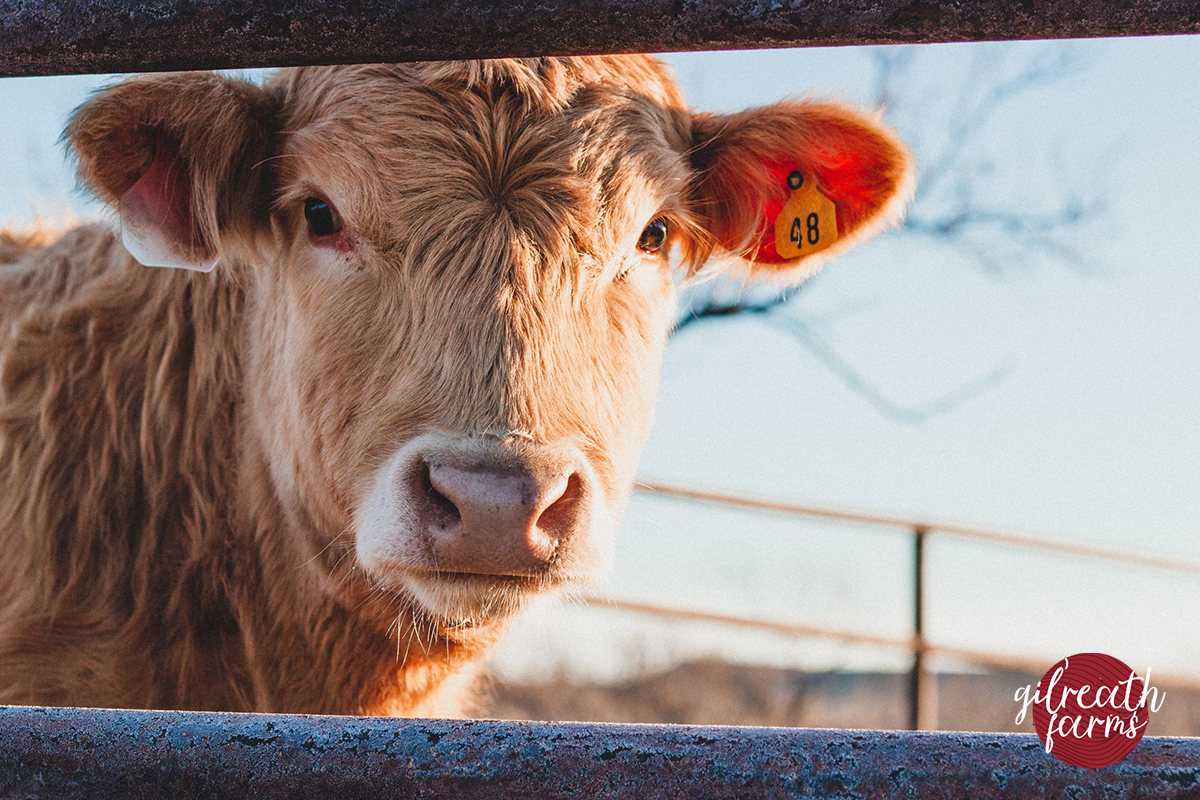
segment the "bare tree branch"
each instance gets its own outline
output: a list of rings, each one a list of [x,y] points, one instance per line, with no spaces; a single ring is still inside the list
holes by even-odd
[[[764,315],[777,308],[786,304],[790,297],[786,295],[778,295],[770,299],[760,302],[741,302],[725,303],[709,300],[696,307],[690,307],[685,315],[676,323],[672,335],[678,334],[683,329],[702,320],[739,315]]]
[[[915,406],[908,406],[897,403],[865,375],[844,358],[807,323],[800,319],[786,314],[773,314],[765,318],[769,323],[791,334],[836,377],[849,389],[866,401],[883,416],[897,422],[913,425],[919,424],[933,417],[950,412],[999,385],[1012,370],[1009,365],[1000,365],[940,396]]]
[[[994,156],[978,152],[994,118],[1011,103],[1040,88],[1060,82],[1079,67],[1079,58],[1069,46],[1051,45],[1035,50],[1022,61],[1004,57],[1013,49],[993,46],[979,46],[964,78],[960,80],[948,105],[953,111],[942,143],[924,157],[910,214],[900,229],[901,233],[922,236],[952,248],[987,272],[1000,272],[1009,265],[1025,264],[1037,259],[1047,259],[1075,269],[1086,269],[1086,260],[1067,240],[1106,211],[1104,180],[1095,174],[1083,188],[1071,185],[1061,154],[1052,154],[1046,159],[1058,175],[1059,195],[1035,207],[1011,208],[980,196],[980,176],[994,171]],[[888,105],[888,114],[905,125],[905,133],[928,126],[909,122],[911,61],[881,53],[876,56],[876,99]]]
[[[1032,163],[1035,157],[1056,169],[1055,191],[1049,197],[1017,198],[1026,204],[1014,207],[992,193],[983,177],[994,173],[996,155],[982,145],[1005,108],[1036,90],[1060,82],[1080,68],[1079,58],[1073,48],[1055,44],[1035,49],[985,45],[977,47],[962,77],[921,82],[919,66],[923,51],[913,48],[878,47],[871,51],[875,69],[874,97],[923,163],[910,212],[897,233],[951,249],[984,273],[995,274],[1045,261],[1083,272],[1093,263],[1079,248],[1080,231],[1107,213],[1107,191],[1102,168],[1090,175],[1081,187],[1071,182],[1060,154],[1021,154],[1021,163]],[[841,356],[818,332],[816,326],[785,312],[791,295],[728,298],[728,292],[711,288],[695,296],[676,326],[675,334],[703,320],[749,315],[787,332],[850,389],[888,418],[911,425],[953,410],[998,385],[1011,370],[1006,364],[999,366],[937,398],[912,408],[893,401],[886,391]],[[943,122],[930,109],[942,109]]]

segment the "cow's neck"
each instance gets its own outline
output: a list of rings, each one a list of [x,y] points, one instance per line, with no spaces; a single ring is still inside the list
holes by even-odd
[[[229,587],[227,601],[237,622],[239,643],[225,642],[228,652],[239,652],[244,663],[244,704],[248,710],[320,713],[457,714],[462,677],[500,633],[496,625],[465,631],[444,631],[430,624],[419,624],[396,596],[383,597],[366,584],[342,525],[325,522],[308,508],[307,498],[290,475],[272,469],[271,443],[279,436],[279,417],[286,405],[259,393],[273,385],[271,351],[288,344],[272,340],[276,299],[265,295],[246,298],[239,338],[241,389],[237,436],[235,546],[239,554],[228,566],[239,573],[223,578]],[[257,282],[257,291],[279,290],[265,280]]]
[[[315,558],[297,543],[317,538],[332,540],[338,533],[314,531],[312,519],[299,510],[286,508],[269,488],[269,473],[262,453],[247,435],[240,468],[242,535],[253,550],[239,564],[256,564],[253,573],[237,578],[234,605],[245,613],[241,626],[254,710],[317,713],[352,713],[431,716],[458,716],[469,694],[474,664],[502,632],[499,624],[465,631],[448,631],[419,623],[393,600],[381,598],[362,582],[360,570],[330,571],[329,566],[353,557],[353,553],[321,553]]]

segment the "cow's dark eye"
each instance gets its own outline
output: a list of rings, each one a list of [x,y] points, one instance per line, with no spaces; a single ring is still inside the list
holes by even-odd
[[[667,239],[668,227],[665,219],[657,218],[648,224],[641,234],[637,247],[644,252],[652,254],[660,251]]]
[[[341,226],[333,207],[326,201],[315,197],[311,197],[305,200],[304,212],[311,232],[316,236],[326,236],[338,232]]]

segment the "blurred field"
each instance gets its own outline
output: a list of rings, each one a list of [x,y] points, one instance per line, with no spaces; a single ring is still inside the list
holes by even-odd
[[[644,675],[611,684],[581,684],[562,679],[536,684],[492,682],[478,716],[504,719],[565,720],[621,722],[897,729],[907,726],[907,674],[895,673],[808,672],[707,660],[683,664],[666,671]],[[1041,675],[1008,672],[980,674],[943,673],[938,676],[938,727],[942,730],[1034,732],[1031,716],[1019,727],[1013,723],[1018,707],[1012,696],[1018,688],[1036,684]],[[1147,735],[1200,735],[1200,692],[1163,687],[1165,698],[1160,712],[1151,714]]]

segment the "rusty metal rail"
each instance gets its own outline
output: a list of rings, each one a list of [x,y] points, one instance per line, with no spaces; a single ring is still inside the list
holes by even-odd
[[[1200,33],[1200,6],[1193,0],[1058,0],[1051,2],[1011,3],[994,0],[786,0],[770,3],[741,0],[599,0],[477,0],[473,2],[438,2],[434,0],[357,0],[349,4],[318,0],[9,0],[0,3],[0,76],[399,61],[491,57],[918,42],[968,41]]]
[[[1080,770],[1057,761],[1032,734],[916,733],[758,728],[430,720],[0,707],[0,797],[109,799],[130,797],[298,799],[345,797],[554,799],[559,798],[879,798],[884,797],[1002,799],[1034,797],[1176,798],[1200,795],[1200,738],[1144,738],[1128,758],[1109,768]]]

